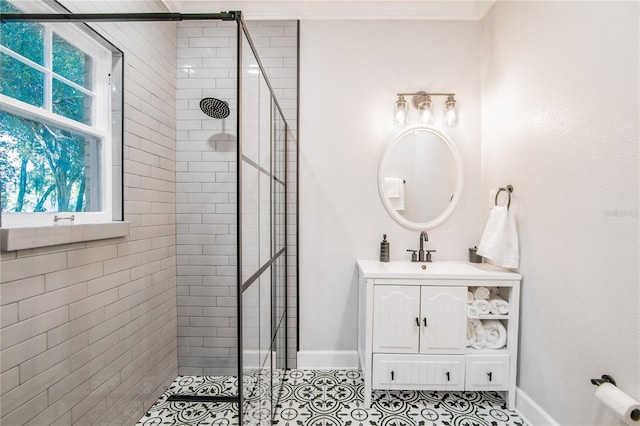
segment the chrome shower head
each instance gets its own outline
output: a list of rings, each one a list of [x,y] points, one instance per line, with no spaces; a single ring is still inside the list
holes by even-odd
[[[200,108],[204,113],[210,117],[214,118],[221,119],[227,118],[230,114],[230,110],[227,102],[214,98],[203,98],[200,102]]]

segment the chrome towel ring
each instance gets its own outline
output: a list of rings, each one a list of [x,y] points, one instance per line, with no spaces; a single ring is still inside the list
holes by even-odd
[[[509,210],[511,201],[511,194],[513,191],[513,186],[511,185],[506,185],[508,186],[499,188],[497,192],[495,197],[494,204],[496,207],[498,204],[498,197],[500,193],[500,192],[505,191],[507,192],[508,196],[507,210]]]

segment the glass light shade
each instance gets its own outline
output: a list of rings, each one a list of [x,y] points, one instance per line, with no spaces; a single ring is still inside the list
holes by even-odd
[[[444,124],[449,127],[453,127],[457,125],[458,121],[458,116],[456,106],[456,102],[452,96],[449,96],[445,103],[444,120]]]
[[[403,126],[407,124],[408,120],[408,115],[406,110],[397,110],[396,113],[395,118],[395,122],[396,126]]]
[[[398,100],[395,104],[395,126],[405,126],[408,122],[408,103],[405,101],[403,96],[400,96]]]
[[[433,123],[433,112],[432,105],[431,96],[425,92],[417,92],[412,99],[412,104],[418,112],[418,120],[419,124],[428,125]]]

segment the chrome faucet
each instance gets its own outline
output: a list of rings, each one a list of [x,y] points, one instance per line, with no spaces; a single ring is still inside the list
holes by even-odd
[[[420,262],[424,262],[425,260],[425,253],[423,243],[424,242],[428,241],[428,235],[426,231],[422,231],[420,234],[419,239],[419,244],[418,261]]]

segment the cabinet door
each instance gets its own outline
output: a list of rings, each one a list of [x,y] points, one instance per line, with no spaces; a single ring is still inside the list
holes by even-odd
[[[376,285],[374,289],[374,297],[373,352],[400,353],[417,353],[418,349],[420,296],[420,286],[394,286]]]
[[[466,345],[467,299],[467,287],[438,287],[422,286],[421,291],[421,317],[420,352],[433,353],[463,353]]]

